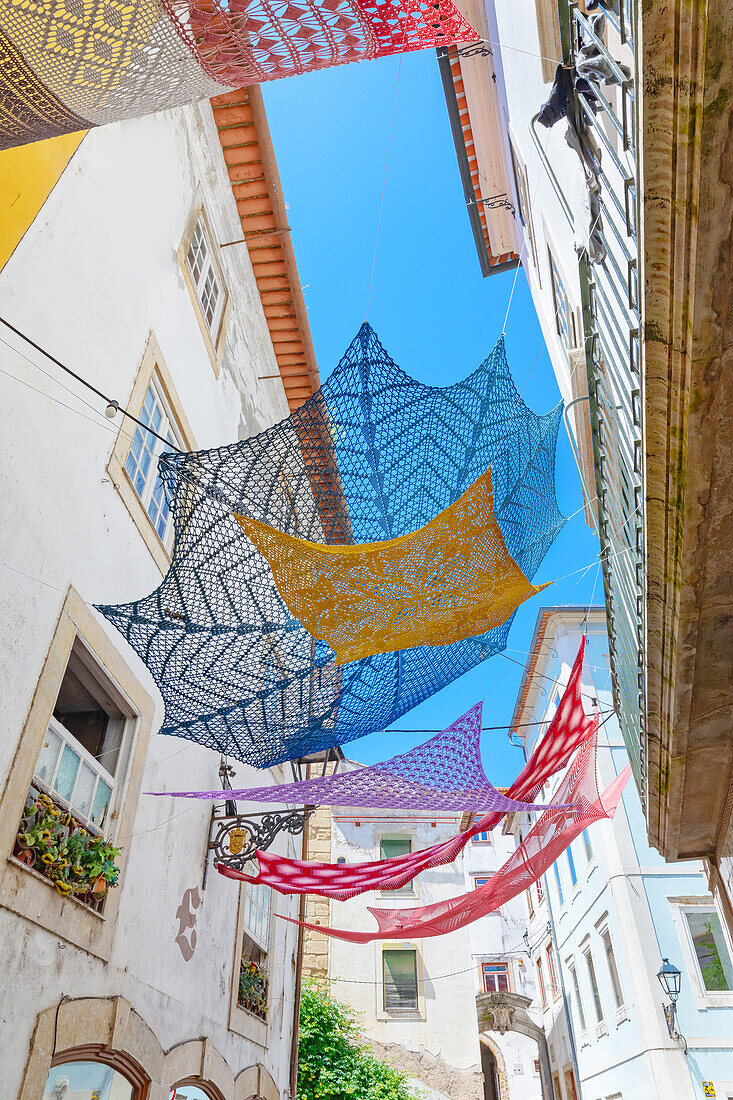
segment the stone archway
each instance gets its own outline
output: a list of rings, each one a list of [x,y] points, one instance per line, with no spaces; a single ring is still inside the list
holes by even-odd
[[[496,1031],[503,1035],[509,1030],[532,1038],[538,1045],[540,1068],[540,1078],[543,1100],[553,1100],[553,1094],[550,1064],[546,1038],[543,1029],[531,1020],[527,1013],[527,1009],[531,1003],[531,999],[512,992],[490,992],[477,995],[476,1000],[479,1034],[480,1040],[491,1046],[486,1033]]]
[[[496,1086],[498,1093],[496,1100],[509,1100],[509,1090],[508,1077],[506,1069],[506,1062],[503,1053],[497,1043],[485,1033],[480,1033],[479,1038],[482,1049],[482,1069],[485,1061],[483,1054],[484,1048],[490,1053],[496,1068]],[[486,1072],[484,1068],[484,1076],[486,1079]],[[485,1097],[487,1092],[485,1088]]]

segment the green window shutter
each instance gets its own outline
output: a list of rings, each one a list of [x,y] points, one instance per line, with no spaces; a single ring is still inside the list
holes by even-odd
[[[406,855],[410,853],[412,849],[411,838],[407,836],[396,838],[382,838],[380,842],[380,849],[381,853],[380,858],[384,859],[397,857]]]
[[[415,950],[384,950],[383,957],[384,1006],[386,1012],[416,1011],[418,1007],[418,996],[416,954]]]

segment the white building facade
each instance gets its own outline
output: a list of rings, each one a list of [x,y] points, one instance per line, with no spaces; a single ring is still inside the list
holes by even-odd
[[[533,965],[551,1064],[554,1100],[640,1100],[653,1097],[733,1097],[733,951],[699,861],[668,864],[646,842],[640,798],[633,783],[628,783],[614,820],[597,823],[577,838],[541,880],[525,894]],[[545,727],[523,724],[549,722],[560,698],[584,633],[586,649],[582,688],[586,709],[601,711],[598,757],[598,785],[602,791],[625,766],[628,756],[612,706],[606,623],[604,610],[566,607],[541,609],[513,720],[528,755]],[[677,1027],[684,1039],[671,1038],[662,1007],[670,1002],[656,977],[665,957],[682,972]],[[529,824],[516,814],[508,823],[515,832]]]
[[[155,463],[166,444],[105,406],[16,335],[2,327],[3,488],[0,506],[0,697],[4,734],[0,747],[0,964],[4,978],[0,1025],[0,1073],[6,1094],[27,1100],[72,1095],[78,1100],[167,1100],[176,1088],[180,1100],[281,1100],[291,1094],[297,1038],[298,939],[296,929],[273,914],[297,915],[297,902],[206,873],[212,804],[149,798],[144,791],[220,786],[217,755],[187,741],[157,736],[163,706],[147,669],[91,605],[131,600],[156,588],[171,559],[171,521]],[[259,94],[234,93],[213,108],[206,103],[92,131],[70,149],[50,143],[5,153],[0,171],[17,192],[17,225],[9,202],[2,228],[1,312],[10,322],[166,439],[187,451],[250,436],[284,417],[318,384],[313,360],[294,382],[297,345],[311,349],[290,249],[261,230],[274,227],[282,201]],[[79,889],[68,886],[41,853],[42,833],[57,821],[76,837]],[[84,886],[89,842],[119,871],[117,885],[108,885],[98,866]],[[235,768],[239,786],[281,781],[280,767],[265,776],[241,765]],[[282,339],[291,358],[287,393],[280,378]],[[279,837],[280,851],[300,856],[300,838]],[[260,253],[244,246],[250,227]]]

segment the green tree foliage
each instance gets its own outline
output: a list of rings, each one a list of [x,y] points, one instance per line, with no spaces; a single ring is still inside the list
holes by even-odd
[[[375,1058],[361,1040],[354,1011],[348,1006],[332,999],[326,991],[313,984],[305,983],[301,997],[299,1039],[298,1100],[413,1100],[413,1095],[407,1088],[405,1075]]]

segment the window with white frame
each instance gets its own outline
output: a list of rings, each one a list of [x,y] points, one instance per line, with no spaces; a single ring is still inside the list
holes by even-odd
[[[605,927],[600,931],[600,935],[606,957],[614,1000],[616,1010],[623,1009],[625,1002],[613,946],[609,928]]]
[[[560,988],[555,960],[554,951],[552,945],[548,943],[546,950],[547,969],[552,996],[555,998],[560,995]]]
[[[578,339],[576,318],[553,252],[548,249],[548,258],[553,296],[553,304],[555,315],[556,330],[566,350],[571,350],[578,346]]]
[[[559,904],[561,908],[565,905],[564,893],[559,869],[557,861],[553,864],[553,868],[557,891]]]
[[[154,371],[148,386],[139,419],[143,423],[137,424],[125,463],[125,471],[157,534],[166,549],[172,544],[173,526],[166,490],[158,471],[158,459],[167,448],[164,439],[172,446],[180,448],[181,444],[180,436],[164,398],[161,384]]]
[[[78,637],[73,644],[34,772],[34,785],[64,807],[90,831],[98,835],[108,832],[128,757],[132,723],[121,708],[114,687]]]
[[[594,961],[590,946],[588,944],[583,951],[589,983],[591,989],[592,999],[597,1025],[596,1032],[604,1023],[604,1016],[602,1002],[599,989]]]
[[[568,962],[568,969],[576,1007],[581,1036],[587,1034],[587,1025],[584,1007],[576,965],[573,959]]]
[[[223,278],[214,254],[213,244],[202,215],[200,215],[195,224],[186,254],[186,261],[206,325],[216,343],[226,298]]]
[[[490,831],[480,831],[471,838],[471,844],[491,844],[491,835]]]
[[[508,965],[503,963],[482,963],[482,972],[483,986],[485,992],[498,992],[509,991],[510,987]]]
[[[572,887],[576,887],[578,883],[577,873],[571,844],[569,845],[566,850],[568,865]]]
[[[268,956],[271,910],[271,888],[265,885],[247,882],[242,884],[241,903],[241,951],[239,963],[237,1005],[263,1021],[267,1020],[269,996],[269,967]],[[256,874],[255,862],[250,862],[245,869],[249,874]]]
[[[583,849],[586,861],[586,863],[591,863],[594,859],[594,854],[589,831],[587,827],[581,834],[583,845]]]
[[[396,1015],[417,1012],[419,1004],[416,949],[385,949],[382,953],[383,983],[383,1008],[385,1012]]]
[[[707,992],[723,992],[733,990],[733,964],[718,914],[714,907],[696,906],[682,910],[693,946],[695,958],[703,988]]]

